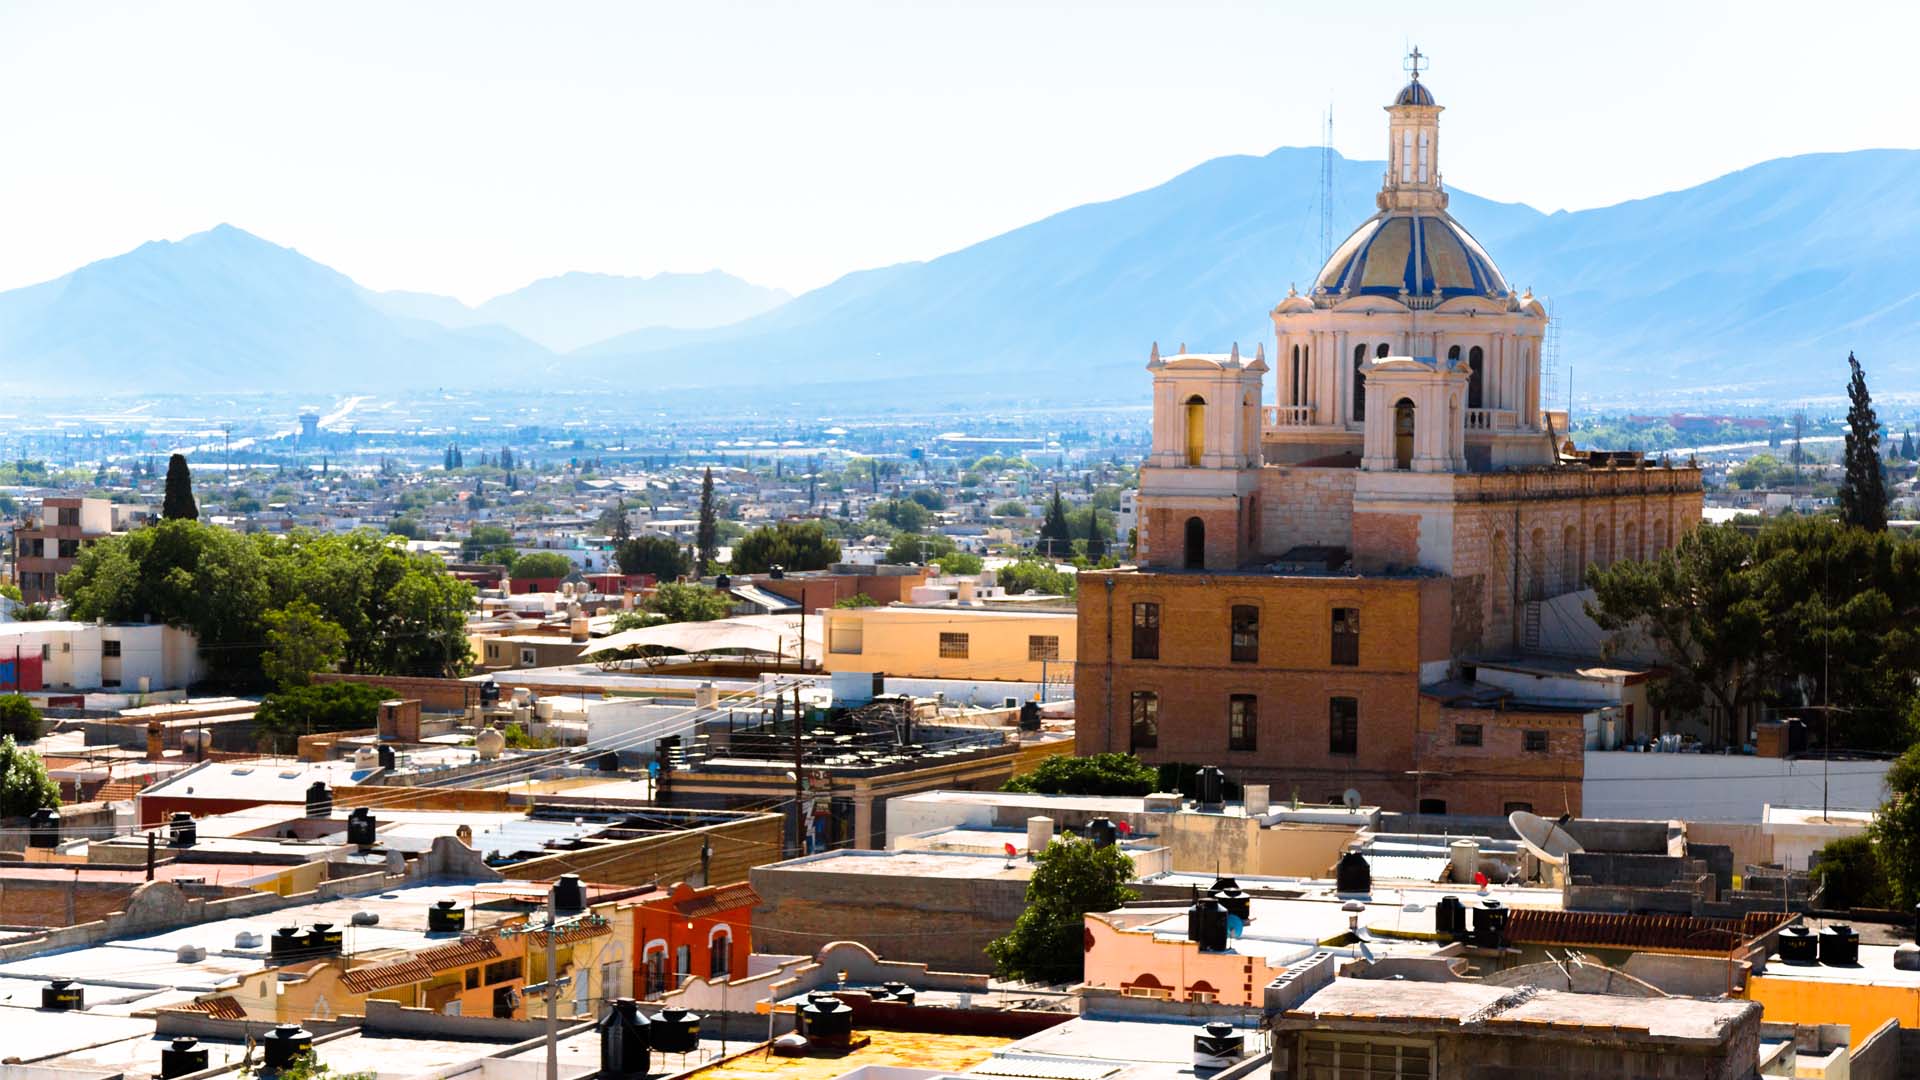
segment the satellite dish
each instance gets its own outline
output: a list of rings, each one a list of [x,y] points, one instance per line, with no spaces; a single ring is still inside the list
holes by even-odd
[[[1526,847],[1543,863],[1556,867],[1564,866],[1570,854],[1584,851],[1582,845],[1558,823],[1526,811],[1514,811],[1507,819]]]
[[[1355,811],[1361,806],[1361,796],[1357,789],[1347,788],[1342,795],[1342,802],[1350,812]]]

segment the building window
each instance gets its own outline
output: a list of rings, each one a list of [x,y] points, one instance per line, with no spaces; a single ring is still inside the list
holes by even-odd
[[[1479,409],[1484,407],[1484,352],[1481,346],[1474,346],[1469,350],[1468,359],[1469,378],[1468,397],[1468,409]]]
[[[691,946],[683,944],[677,947],[675,960],[676,986],[684,986],[687,979],[692,974]]]
[[[80,545],[78,539],[59,539],[58,544],[58,557],[62,559],[76,558],[79,553]]]
[[[1363,422],[1365,418],[1365,377],[1362,367],[1366,362],[1368,354],[1367,345],[1359,344],[1354,349],[1351,415],[1354,422]]]
[[[1254,751],[1257,747],[1257,698],[1253,695],[1235,694],[1229,698],[1229,712],[1228,749],[1232,751]]]
[[[1359,662],[1359,613],[1357,608],[1334,608],[1331,617],[1331,644],[1330,663],[1339,666],[1357,666]]]
[[[1329,700],[1329,754],[1336,756],[1357,756],[1358,732],[1358,700],[1350,697],[1334,697]]]
[[[1158,695],[1152,692],[1136,691],[1131,694],[1130,728],[1130,745],[1132,750],[1157,748],[1157,733]]]
[[[1231,609],[1231,661],[1241,663],[1253,663],[1259,660],[1259,608],[1253,605],[1233,605]]]
[[[63,508],[57,509],[57,525],[65,527],[73,527],[80,525],[80,512],[78,508]]]
[[[1456,745],[1463,747],[1479,747],[1483,745],[1483,729],[1481,724],[1463,724],[1455,724]]]
[[[476,967],[466,969],[464,973],[464,987],[469,990],[476,989],[480,986],[480,969]]]
[[[653,997],[664,993],[668,988],[667,965],[667,955],[664,949],[656,949],[645,956],[645,996]]]
[[[1152,602],[1133,603],[1132,658],[1136,660],[1155,660],[1159,658],[1160,605]]]
[[[1502,815],[1509,815],[1518,812],[1533,813],[1533,803],[1525,801],[1508,801],[1503,804]]]
[[[108,658],[117,658],[121,656],[121,641],[117,640],[102,640],[102,656]]]
[[[1191,467],[1198,467],[1202,464],[1206,442],[1205,437],[1205,416],[1206,402],[1201,396],[1193,395],[1185,404],[1185,456],[1186,464]]]
[[[1546,753],[1548,749],[1548,733],[1543,730],[1526,730],[1523,734],[1523,748],[1525,752],[1534,753]]]
[[[40,648],[41,650],[41,658],[43,662],[50,661],[52,657],[52,647],[50,643],[43,643]]]
[[[520,666],[525,667],[532,667],[537,666],[537,654],[535,649],[531,648],[522,648],[520,651]]]
[[[1448,813],[1446,800],[1435,798],[1421,798],[1418,804],[1418,814],[1423,815],[1444,816]]]
[[[716,936],[710,944],[710,964],[709,979],[715,979],[730,976],[730,958],[731,940],[728,934],[723,933]]]
[[[488,985],[509,981],[520,978],[522,973],[522,961],[518,958],[512,958],[486,964],[484,972],[484,980]]]
[[[941,632],[939,636],[938,654],[941,659],[967,659],[969,655],[969,638],[966,632]]]
[[[1368,1080],[1426,1080],[1433,1075],[1434,1052],[1432,1044],[1377,1038],[1327,1036],[1315,1034],[1302,1036],[1300,1068],[1296,1075],[1303,1080],[1348,1080],[1352,1078]]]
[[[1056,661],[1060,659],[1059,638],[1053,635],[1029,635],[1029,661]]]

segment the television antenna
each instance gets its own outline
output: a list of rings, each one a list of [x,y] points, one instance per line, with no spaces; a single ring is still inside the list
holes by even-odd
[[[1330,101],[1324,115],[1320,176],[1320,265],[1324,266],[1331,259],[1333,240],[1333,162],[1334,154],[1332,142],[1333,134],[1333,109]]]

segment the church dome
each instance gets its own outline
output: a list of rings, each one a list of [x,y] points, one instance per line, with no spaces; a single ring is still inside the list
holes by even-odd
[[[1434,97],[1424,84],[1416,78],[1408,83],[1399,93],[1394,101],[1394,106],[1432,106],[1436,104]]]
[[[1433,303],[1468,295],[1503,301],[1511,291],[1495,264],[1473,237],[1443,210],[1387,210],[1366,221],[1338,247],[1315,279],[1314,293],[1384,296],[1399,299],[1403,293],[1412,298],[1428,298]]]

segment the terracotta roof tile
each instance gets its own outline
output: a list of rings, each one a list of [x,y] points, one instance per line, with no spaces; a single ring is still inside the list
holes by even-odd
[[[750,884],[741,883],[719,889],[708,895],[696,897],[678,903],[674,906],[682,917],[698,918],[744,907],[752,907],[758,904],[761,898]]]
[[[426,980],[439,971],[465,967],[499,958],[501,954],[497,941],[492,936],[480,936],[419,951],[404,959],[352,969],[342,976],[342,985],[353,994],[365,994]]]
[[[247,1016],[245,1009],[235,998],[229,995],[223,995],[186,1003],[178,1007],[184,1010],[203,1012],[215,1018],[231,1020],[244,1020]]]

